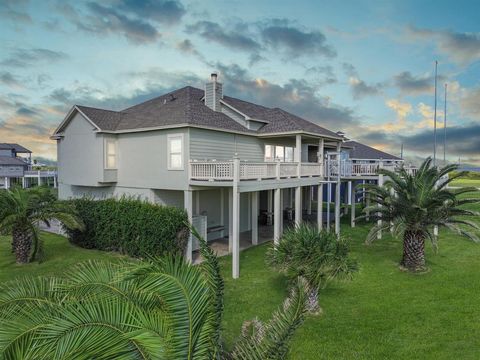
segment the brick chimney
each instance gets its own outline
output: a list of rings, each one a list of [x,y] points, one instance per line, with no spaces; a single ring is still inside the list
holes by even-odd
[[[220,101],[223,97],[222,83],[217,82],[217,74],[212,72],[210,81],[206,83],[205,90],[205,105],[215,111],[221,111]]]

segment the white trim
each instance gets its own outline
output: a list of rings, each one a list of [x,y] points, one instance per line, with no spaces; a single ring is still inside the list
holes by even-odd
[[[63,120],[60,124],[55,130],[51,137],[53,137],[58,134],[59,130],[70,121],[71,121],[74,111],[76,111],[82,115],[92,126],[98,130],[96,131],[101,131],[101,129],[87,116],[76,106],[78,105],[74,105],[67,114]]]
[[[167,169],[173,171],[183,171],[185,167],[185,148],[184,137],[184,133],[176,133],[172,134],[168,134],[167,137]],[[171,152],[170,141],[174,138],[180,138],[181,140],[181,166],[179,167],[172,167],[171,162]]]

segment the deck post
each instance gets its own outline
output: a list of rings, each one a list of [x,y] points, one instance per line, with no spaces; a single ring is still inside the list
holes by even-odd
[[[310,215],[312,214],[312,186],[309,186],[305,189],[307,189],[307,214]]]
[[[22,177],[22,188],[26,189],[24,188],[26,188],[26,178],[24,177]]]
[[[379,174],[378,179],[378,184],[379,186],[383,186],[384,180],[384,176],[383,174]],[[380,232],[377,232],[377,239],[382,239],[382,231],[378,231]],[[382,226],[382,220],[379,218],[377,221],[377,226]],[[380,160],[379,167],[380,169],[383,168],[383,162],[384,161]],[[383,205],[379,204],[378,207],[381,208],[382,206]],[[379,217],[381,216],[380,213],[378,213]]]
[[[53,178],[53,184],[54,188],[57,188],[58,184],[57,183],[57,175],[54,175]]]
[[[354,228],[356,224],[355,223],[355,209],[356,211],[355,204],[356,198],[355,193],[355,189],[351,187],[351,182],[349,182],[350,184],[351,196],[350,202],[351,204],[351,227]]]
[[[393,221],[390,221],[390,231],[392,235],[394,232],[394,225]],[[395,197],[395,191],[393,187],[390,189],[390,193],[392,197]]]
[[[190,190],[185,190],[184,193],[184,207],[187,213],[188,219],[189,224],[192,224],[193,216],[192,206],[193,200],[192,191]],[[188,239],[188,242],[185,255],[186,261],[191,263],[192,261],[192,257],[193,243],[192,245],[193,238],[191,232]]]
[[[339,180],[336,184],[335,191],[335,234],[338,236],[340,233],[340,191],[341,183]]]
[[[258,191],[255,191],[251,193],[252,210],[251,213],[252,218],[251,222],[252,224],[251,229],[252,227],[252,244],[257,246],[258,242]]]
[[[9,181],[8,183],[9,178],[7,177],[5,177],[4,180],[4,187],[5,189],[9,189]]]
[[[323,226],[323,184],[319,184],[318,186],[317,201],[317,221],[318,231],[322,230]]]
[[[280,188],[276,188],[275,190],[274,188],[274,245],[278,245],[280,238],[281,234],[280,231],[280,227],[281,221],[280,216],[280,194],[281,190]]]
[[[295,223],[297,226],[300,225],[300,224],[302,220],[302,203],[301,199],[302,191],[302,187],[299,186],[295,188]]]
[[[228,213],[229,224],[228,229],[229,233],[228,234],[228,241],[229,247],[228,252],[230,253],[232,252],[233,236],[233,189],[231,186],[228,190],[228,199],[229,205],[228,203],[229,208]]]
[[[41,186],[41,172],[42,171],[38,170],[38,177],[37,175],[38,181],[38,186]]]
[[[240,232],[239,233],[240,207],[240,195],[239,190],[240,168],[240,158],[234,158],[234,165],[233,188],[233,209],[232,213],[233,221],[232,258],[232,277],[235,279],[239,277],[239,254],[240,248],[239,244],[240,240],[239,238]]]
[[[331,231],[330,230],[330,223],[331,217],[330,212],[331,204],[332,184],[330,181],[327,185],[327,212],[326,216],[327,220],[327,232]]]
[[[346,215],[348,215],[349,210],[348,206],[350,203],[350,199],[351,195],[350,192],[351,188],[347,185],[352,182],[348,181],[347,183],[344,183],[344,212],[342,212]]]

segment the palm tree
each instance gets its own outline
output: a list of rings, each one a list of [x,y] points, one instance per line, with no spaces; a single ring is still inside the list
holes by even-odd
[[[382,222],[373,226],[368,235],[366,242],[370,243],[375,239],[378,232],[392,227],[394,234],[403,238],[403,255],[400,265],[411,271],[420,271],[425,269],[425,240],[430,239],[436,249],[437,239],[433,232],[434,227],[444,227],[478,242],[476,235],[465,230],[465,226],[480,229],[476,223],[464,218],[464,216],[476,216],[480,214],[461,207],[465,204],[480,202],[480,198],[468,198],[460,195],[477,191],[477,189],[472,187],[457,189],[450,189],[446,186],[455,179],[465,174],[461,172],[445,180],[445,176],[457,169],[458,165],[448,165],[440,169],[432,165],[432,158],[427,158],[414,175],[402,167],[397,173],[381,168],[378,173],[388,177],[383,186],[372,184],[361,185],[375,204],[365,208],[363,213],[374,213],[373,218]],[[363,215],[359,219],[367,216]]]
[[[301,279],[292,289],[290,295],[264,328],[269,332],[249,337],[245,335],[235,344],[232,353],[228,353],[222,348],[221,329],[224,285],[217,258],[204,240],[199,238],[204,262],[197,266],[185,262],[183,258],[173,256],[145,261],[134,261],[113,263],[89,262],[81,264],[67,273],[63,278],[30,278],[0,286],[0,358],[11,359],[147,359],[282,359],[288,348],[287,344],[295,329],[302,322],[305,310],[307,286]]]
[[[51,220],[56,219],[69,228],[78,229],[82,230],[83,226],[82,220],[77,217],[73,208],[66,203],[57,201],[55,197],[48,188],[40,187],[28,189],[24,189],[17,187],[11,190],[6,190],[0,191],[0,232],[11,232],[12,238],[12,250],[15,254],[17,263],[25,263],[41,257],[43,250],[42,243],[39,236],[38,223],[45,223],[48,227]]]
[[[287,229],[283,234],[278,244],[271,247],[267,254],[267,263],[286,275],[290,279],[304,278],[309,284],[311,291],[309,295],[309,312],[316,313],[320,310],[318,303],[318,290],[325,288],[333,279],[350,279],[358,269],[357,262],[349,257],[349,249],[347,241],[343,237],[337,238],[336,234],[324,230],[320,231],[314,226],[304,223]]]

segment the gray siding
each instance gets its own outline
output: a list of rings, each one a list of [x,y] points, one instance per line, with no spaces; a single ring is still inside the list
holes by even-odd
[[[263,140],[250,136],[199,129],[192,128],[190,131],[190,159],[195,160],[209,160],[213,159],[220,160],[232,160],[236,152],[241,160],[247,160],[253,162],[259,162],[264,161],[264,145]]]
[[[174,207],[183,208],[184,206],[184,191],[164,190],[154,190],[154,202],[161,205],[176,206]]]
[[[103,146],[103,136],[95,133],[92,126],[82,115],[77,113],[65,129],[64,138],[57,142],[58,162],[58,172],[59,183],[72,185],[91,186],[99,186],[98,181],[103,178],[103,161],[104,157]]]
[[[24,167],[16,165],[0,165],[0,177],[22,177],[24,174]]]
[[[181,129],[174,129],[122,134],[118,136],[119,160],[117,177],[118,177],[117,185],[127,187],[137,187],[155,189],[180,190],[186,190],[188,187],[188,168],[189,138],[187,129],[183,128]],[[183,160],[184,166],[184,170],[168,170],[168,158],[167,149],[168,143],[167,139],[169,134],[183,134],[184,138],[184,156]]]
[[[244,117],[235,111],[230,108],[226,106],[222,105],[221,109],[222,113],[226,114],[228,116],[234,120],[239,123],[243,126],[247,127],[247,122]]]

